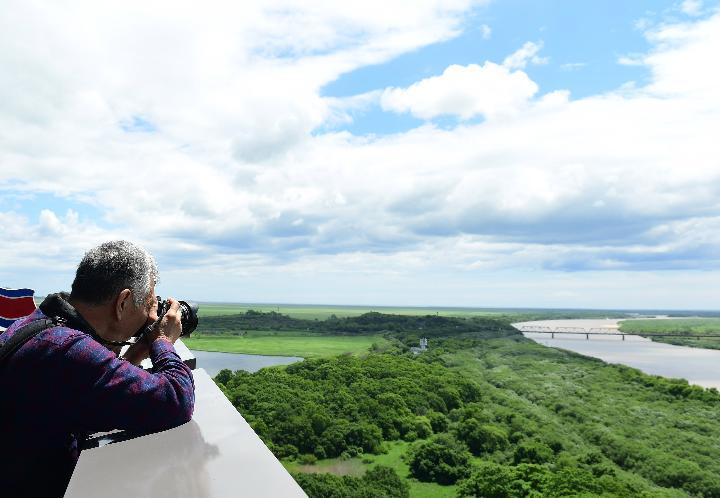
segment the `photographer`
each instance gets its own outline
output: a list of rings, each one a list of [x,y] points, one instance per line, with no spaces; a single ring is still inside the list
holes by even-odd
[[[88,251],[78,267],[70,295],[63,293],[49,295],[35,312],[11,325],[0,337],[0,347],[11,339],[15,333],[35,327],[40,330],[0,364],[0,419],[3,477],[2,496],[59,497],[63,495],[79,455],[78,443],[88,434],[117,429],[145,432],[161,431],[184,423],[191,419],[194,403],[194,386],[191,372],[175,351],[173,344],[181,334],[181,320],[178,301],[169,298],[169,311],[139,341],[131,345],[123,357],[117,356],[122,346],[140,330],[157,320],[157,302],[154,288],[157,281],[157,269],[153,257],[141,247],[126,241],[106,242]],[[136,366],[149,355],[153,363],[152,372],[147,372]]]

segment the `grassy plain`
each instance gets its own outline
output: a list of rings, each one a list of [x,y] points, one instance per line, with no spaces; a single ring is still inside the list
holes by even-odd
[[[199,317],[238,314],[251,310],[265,312],[275,311],[295,318],[312,320],[314,319],[323,320],[333,315],[340,317],[358,316],[373,311],[389,314],[418,315],[463,316],[495,316],[506,312],[502,310],[463,308],[430,308],[366,306],[347,306],[313,305],[235,303],[234,303],[200,303]]]
[[[381,349],[389,342],[380,335],[346,336],[332,336],[312,334],[300,332],[285,332],[269,333],[265,331],[248,331],[244,336],[211,336],[195,335],[183,340],[187,347],[194,350],[237,353],[265,355],[294,356],[309,358],[340,355],[348,353],[357,355],[368,352],[374,343]]]
[[[519,320],[563,318],[603,318],[609,316],[625,316],[624,312],[609,310],[535,309],[515,308],[474,308],[452,307],[398,307],[376,306],[324,305],[306,305],[255,303],[200,303],[199,317],[239,314],[250,310],[266,312],[274,311],[295,318],[311,320],[324,320],[333,315],[339,318],[357,316],[373,311],[388,314],[423,316],[428,315],[435,315],[453,317],[487,317],[494,318],[505,317]]]
[[[704,337],[709,334],[720,335],[720,318],[685,318],[679,319],[630,320],[621,322],[620,330],[640,335],[665,334],[680,334],[693,336],[688,338],[664,337],[652,337],[653,341],[692,347],[716,349],[720,349],[720,337]]]

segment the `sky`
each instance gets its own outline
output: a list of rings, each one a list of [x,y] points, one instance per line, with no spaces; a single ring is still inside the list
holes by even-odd
[[[159,262],[161,295],[201,301],[425,306],[689,309],[720,310],[720,2],[695,0],[577,2],[573,0],[445,0],[322,2],[316,0],[123,2],[1,0],[0,31],[0,287],[33,287],[39,295],[69,289],[77,264],[86,250],[106,240],[129,239],[147,247]]]

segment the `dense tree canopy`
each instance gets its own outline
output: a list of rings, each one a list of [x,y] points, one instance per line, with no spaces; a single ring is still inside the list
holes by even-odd
[[[645,375],[634,369],[604,363],[567,352],[545,348],[517,336],[494,338],[472,335],[454,334],[434,339],[430,351],[417,355],[402,352],[372,353],[363,358],[347,356],[302,362],[282,368],[268,368],[253,374],[223,371],[215,378],[228,397],[279,458],[311,461],[317,458],[340,457],[383,453],[391,440],[411,442],[404,461],[409,474],[396,476],[404,483],[409,478],[449,485],[454,482],[460,496],[493,496],[720,497],[720,450],[718,446],[720,397],[716,390],[707,390],[679,381]],[[311,496],[393,496],[381,490],[363,491],[360,478],[300,474],[298,480]],[[393,480],[386,470],[382,480]]]
[[[198,327],[198,332],[205,334],[238,334],[250,330],[277,331],[308,331],[323,334],[372,334],[388,332],[399,338],[414,339],[420,337],[437,337],[453,335],[470,334],[481,335],[485,337],[494,337],[520,334],[517,330],[510,326],[508,321],[492,320],[480,317],[464,318],[438,316],[434,315],[418,316],[384,314],[375,312],[370,312],[359,316],[339,318],[332,316],[324,321],[299,319],[275,312],[262,312],[250,310],[239,314],[203,317]]]
[[[289,366],[285,369],[266,369],[252,375],[240,371],[234,375],[224,370],[215,379],[222,384],[229,399],[280,456],[292,456],[309,452],[320,458],[340,456],[345,452],[352,454],[381,451],[383,440],[427,438],[433,431],[429,416],[434,420],[465,403],[479,401],[481,397],[480,386],[460,374],[450,372],[440,364],[419,362],[408,356],[377,354],[363,359],[347,356],[331,359],[309,360]]]

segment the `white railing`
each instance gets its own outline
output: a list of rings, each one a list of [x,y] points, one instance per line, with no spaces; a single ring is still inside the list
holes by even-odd
[[[203,369],[193,370],[196,391],[195,411],[191,421],[177,428],[82,451],[66,493],[65,498],[243,498],[307,497],[304,492],[228,400]],[[177,348],[186,363],[188,350],[183,346]]]

